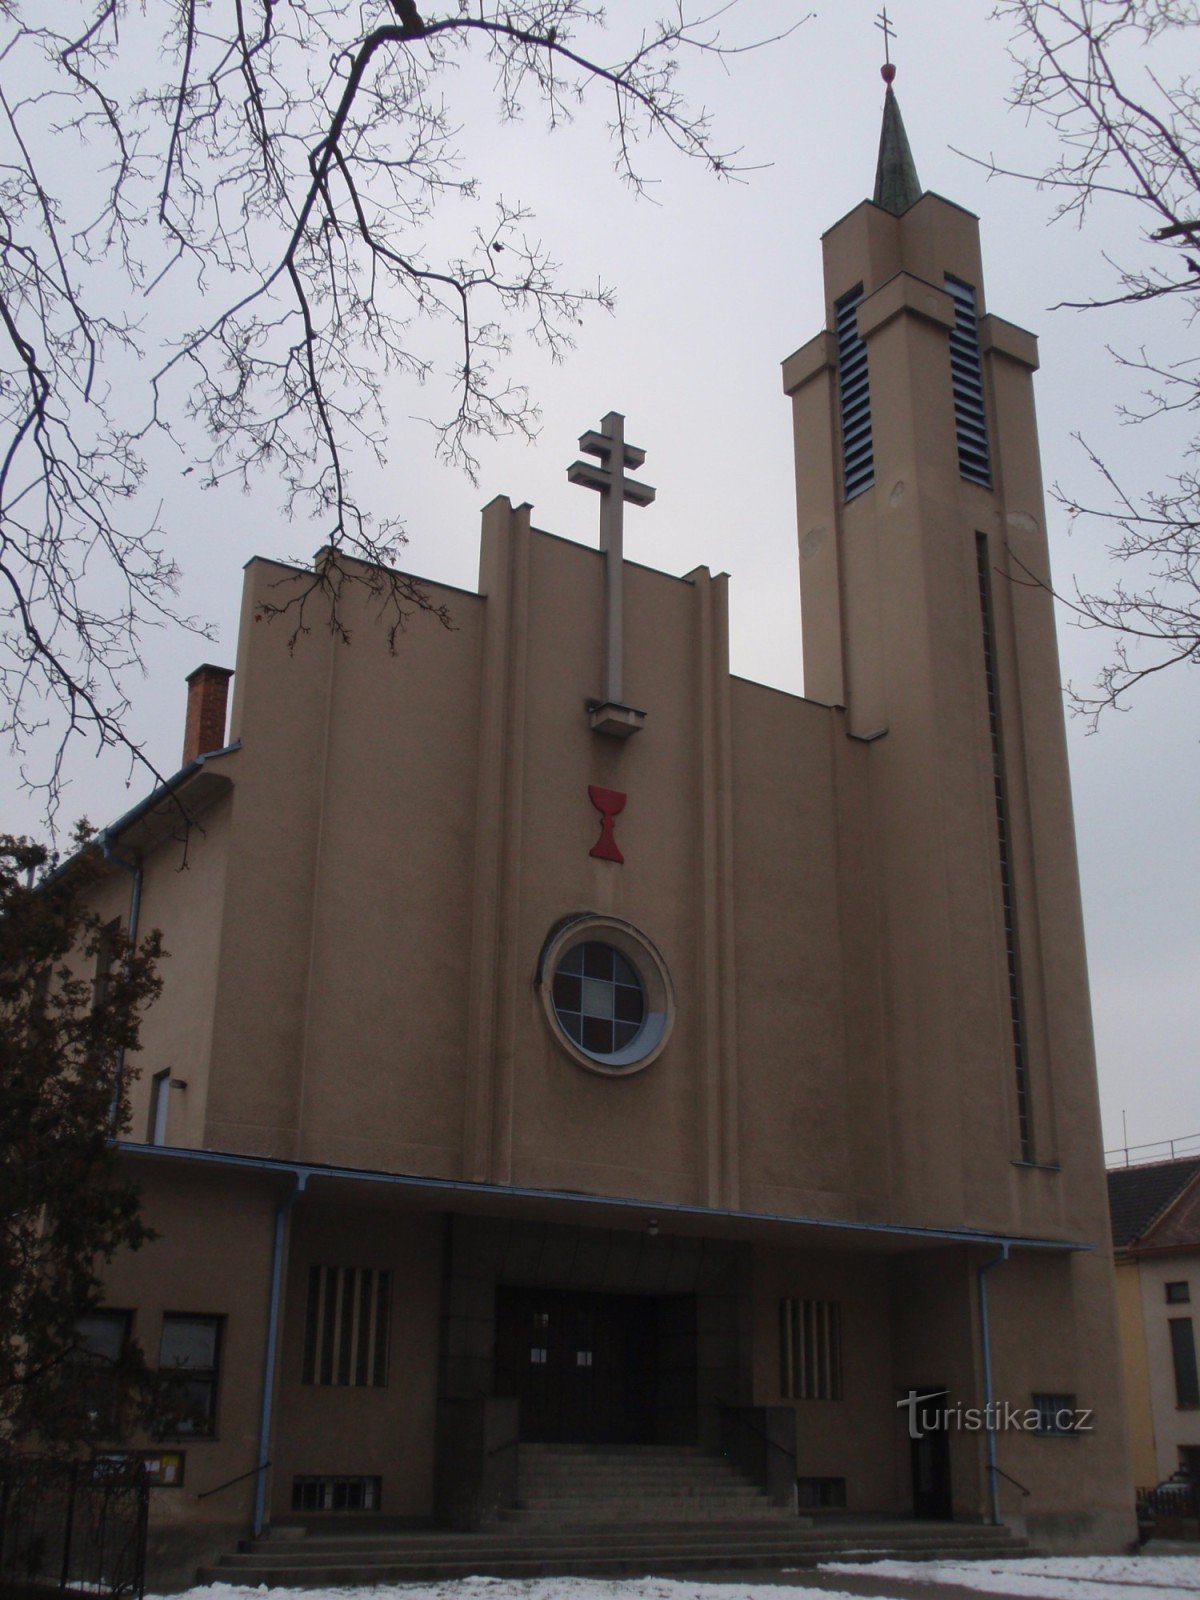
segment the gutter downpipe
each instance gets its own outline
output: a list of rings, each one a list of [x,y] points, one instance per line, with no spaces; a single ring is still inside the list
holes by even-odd
[[[136,946],[138,934],[143,881],[143,867],[140,860],[131,861],[117,854],[113,848],[110,830],[104,829],[99,836],[103,857],[106,862],[118,866],[133,876],[128,917],[128,938],[131,946]],[[112,1111],[112,1120],[115,1128],[122,1101],[124,1085],[125,1053],[123,1049],[117,1055],[115,1064]]]
[[[296,1171],[293,1189],[278,1205],[275,1217],[261,1409],[254,1501],[253,1532],[255,1539],[261,1535],[265,1520],[266,1492],[266,1475],[270,1462],[270,1448],[284,1252],[285,1230],[289,1214],[299,1196],[305,1192],[309,1174],[307,1170]]]
[[[1005,1241],[1000,1247],[1000,1253],[977,1269],[978,1295],[981,1335],[981,1349],[985,1406],[987,1463],[991,1519],[993,1525],[1000,1526],[996,1431],[993,1409],[994,1401],[987,1285],[986,1274],[1009,1259],[1010,1245]]]

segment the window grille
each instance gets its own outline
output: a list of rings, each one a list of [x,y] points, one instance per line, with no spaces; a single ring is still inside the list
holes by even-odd
[[[781,1392],[784,1399],[840,1400],[842,1396],[842,1376],[840,1310],[839,1303],[817,1300],[787,1298],[780,1301],[780,1348]]]
[[[1037,1415],[1036,1432],[1047,1435],[1070,1435],[1077,1431],[1076,1395],[1064,1393],[1033,1393],[1032,1398],[1033,1408]]]
[[[991,487],[991,477],[975,290],[969,285],[946,274],[945,286],[955,305],[955,324],[950,333],[950,359],[959,463],[962,476],[984,487]]]
[[[386,1387],[389,1316],[390,1273],[376,1269],[314,1266],[310,1267],[302,1381],[308,1385]]]
[[[305,1512],[375,1510],[380,1509],[381,1493],[381,1478],[368,1476],[297,1476],[293,1478],[292,1510]]]
[[[848,501],[874,483],[873,444],[867,350],[857,328],[857,308],[863,298],[863,291],[860,285],[837,303],[835,313],[843,465],[844,493]]]

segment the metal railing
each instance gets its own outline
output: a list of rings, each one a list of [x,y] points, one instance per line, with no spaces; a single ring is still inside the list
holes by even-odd
[[[1200,1132],[1194,1134],[1137,1145],[1116,1147],[1103,1151],[1106,1167],[1126,1167],[1193,1156],[1200,1157]]]
[[[144,1593],[149,1487],[140,1468],[123,1475],[98,1472],[94,1462],[70,1462],[27,1456],[0,1457],[0,1592],[6,1596],[58,1593],[141,1600]]]
[[[718,1400],[722,1453],[754,1482],[774,1496],[779,1503],[789,1503],[797,1509],[796,1457],[794,1448],[790,1449],[771,1435],[767,1424],[768,1408],[733,1404]]]
[[[1180,1481],[1161,1484],[1153,1488],[1136,1489],[1136,1504],[1140,1541],[1152,1536],[1185,1540],[1200,1540],[1200,1483],[1192,1481]]]

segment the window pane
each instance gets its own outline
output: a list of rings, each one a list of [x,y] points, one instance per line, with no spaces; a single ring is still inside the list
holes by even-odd
[[[124,1312],[99,1312],[80,1320],[77,1326],[77,1332],[83,1351],[90,1355],[115,1364],[120,1358],[128,1332],[129,1314]]]
[[[580,977],[564,973],[560,970],[554,979],[553,990],[553,998],[556,1009],[577,1012],[581,1010],[582,981]]]
[[[585,977],[582,982],[582,1011],[586,1017],[612,1019],[614,1012],[614,989],[612,984],[595,978]]]
[[[583,948],[584,960],[584,972],[588,977],[612,980],[613,974],[614,951],[608,946],[594,942],[586,944]]]
[[[189,1318],[172,1315],[164,1318],[160,1347],[159,1367],[184,1367],[209,1370],[216,1366],[217,1320],[210,1317]]]
[[[637,1024],[641,1022],[644,1010],[643,996],[640,988],[632,988],[621,984],[615,990],[614,1013],[618,1020]]]
[[[614,1050],[621,1050],[631,1043],[636,1037],[639,1030],[639,1024],[622,1022],[616,1022],[614,1026]]]
[[[1192,1407],[1200,1406],[1200,1384],[1198,1380],[1196,1354],[1192,1320],[1187,1318],[1169,1320],[1175,1376],[1177,1406]]]
[[[559,964],[558,971],[581,976],[584,970],[584,944],[579,944],[566,953]]]
[[[614,951],[614,977],[616,982],[627,985],[637,986],[639,981],[634,970],[628,961],[618,953]]]
[[[582,1042],[584,1049],[600,1054],[610,1054],[613,1047],[612,1043],[613,1027],[611,1021],[599,1018],[585,1017],[583,1021]]]

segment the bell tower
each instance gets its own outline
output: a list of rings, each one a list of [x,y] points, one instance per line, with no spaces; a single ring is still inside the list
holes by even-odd
[[[888,65],[875,191],[823,236],[826,328],[783,363],[784,387],[793,405],[806,697],[844,708],[845,735],[870,744],[871,807],[890,1065],[901,1102],[917,1120],[900,1144],[917,1163],[923,1141],[942,1135],[963,1142],[963,1122],[986,1105],[1005,1120],[1012,1161],[1023,1166],[1057,1161],[1056,1099],[1068,1077],[1094,1098],[1090,1021],[1055,627],[1047,589],[1048,553],[1032,386],[1037,340],[987,311],[977,218],[920,185],[892,84],[896,69]]]

